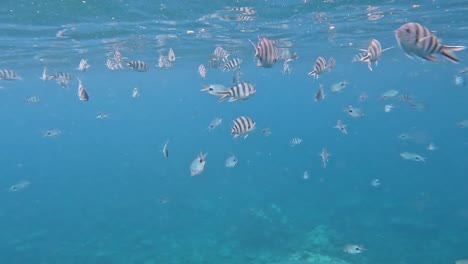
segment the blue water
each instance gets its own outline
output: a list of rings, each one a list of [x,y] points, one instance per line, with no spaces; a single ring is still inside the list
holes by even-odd
[[[3,1],[0,5],[0,68],[15,70],[22,79],[11,81],[0,80],[0,120],[2,125],[0,155],[0,263],[145,263],[382,263],[450,263],[468,257],[468,130],[456,125],[468,117],[467,107],[468,87],[455,84],[454,79],[467,65],[467,50],[455,53],[462,63],[454,64],[442,59],[437,63],[408,58],[396,43],[393,31],[406,22],[419,22],[435,32],[448,45],[468,45],[467,2],[462,0],[382,1],[232,1],[45,1],[41,2]],[[243,60],[241,80],[255,84],[258,92],[247,101],[218,103],[216,97],[199,91],[205,85],[219,83],[231,86],[233,73],[208,68],[206,80],[199,77],[197,70],[218,45]],[[287,41],[300,58],[290,63],[292,75],[282,74],[282,60],[270,69],[257,67],[250,39],[255,42],[258,36]],[[51,73],[68,71],[83,80],[91,99],[87,102],[81,102],[76,94],[78,83],[74,79],[65,90],[53,80],[43,81],[39,78],[45,65]],[[106,68],[106,60],[116,48],[126,57],[145,61],[151,69],[143,73],[127,69],[113,71]],[[351,61],[374,37],[385,47],[394,47],[384,52],[373,72],[369,71],[366,64]],[[257,129],[245,139],[234,140],[230,134],[232,120],[245,114],[256,121]],[[308,75],[318,55],[337,59],[336,68],[314,80]],[[425,108],[415,109],[395,99],[381,100],[381,94],[390,89],[413,95]],[[189,166],[200,152],[208,153],[205,170],[200,176],[190,177]],[[172,47],[177,57],[172,69],[157,68],[159,53],[165,55]],[[257,11],[252,22],[232,19],[242,12],[230,11],[228,7],[251,7]],[[367,116],[355,119],[342,111],[349,105],[362,108]],[[414,152],[428,158],[425,163],[401,159],[400,152]],[[348,254],[343,251],[344,244],[364,245],[362,254]],[[328,87],[345,79],[350,84],[340,93],[332,93]],[[332,154],[325,170],[319,154],[324,146]],[[320,84],[324,84],[326,99],[316,103],[313,98]],[[222,125],[209,133],[207,126],[215,116],[223,119]],[[80,58],[87,58],[91,67],[85,72],[76,71]],[[226,168],[224,161],[233,154],[240,160],[235,168]],[[348,136],[333,128],[339,118],[347,125]],[[385,16],[375,21],[368,20],[368,13],[382,12]],[[43,133],[51,129],[62,131],[57,137],[43,137]],[[40,103],[26,105],[23,100],[32,96],[40,97]],[[302,144],[291,148],[288,141],[294,137],[303,138]],[[30,184],[13,192],[9,187],[26,180]],[[169,140],[169,159],[163,158],[162,147]],[[137,99],[131,97],[133,87],[139,87],[141,96]],[[390,113],[383,112],[385,104],[396,106]],[[364,92],[369,96],[365,102],[359,102],[358,96]],[[95,119],[99,112],[106,112],[108,119]],[[425,149],[431,141],[438,147],[433,151]],[[378,178],[382,184],[376,188],[369,183]],[[412,136],[404,141],[398,137],[403,132]],[[272,131],[267,137],[260,132],[265,127]],[[64,31],[64,38],[55,37],[58,31]],[[309,172],[309,179],[303,179],[304,170]]]

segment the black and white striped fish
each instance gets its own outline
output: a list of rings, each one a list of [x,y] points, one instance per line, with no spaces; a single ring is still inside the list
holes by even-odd
[[[75,79],[75,76],[73,74],[65,72],[58,72],[54,74],[49,76],[49,79],[58,79],[70,81]]]
[[[217,92],[217,94],[221,96],[218,101],[223,101],[223,100],[228,97],[232,97],[227,101],[232,102],[239,100],[244,100],[248,99],[256,93],[256,90],[254,85],[250,83],[246,82],[242,82],[236,84],[225,91]]]
[[[270,68],[275,64],[280,57],[280,53],[278,49],[274,44],[274,42],[264,37],[259,37],[258,40],[258,44],[256,45],[250,40],[249,40],[254,47],[255,49],[255,57],[258,58],[257,66],[259,67]]]
[[[324,72],[326,70],[327,66],[327,65],[325,58],[321,57],[321,56],[317,58],[315,63],[314,66],[313,71],[308,73],[309,76],[314,76],[314,79],[318,79],[320,74]]]
[[[367,62],[369,70],[372,71],[372,63],[375,63],[376,67],[378,64],[378,60],[380,59],[382,52],[387,51],[385,50],[391,49],[391,47],[383,50],[379,41],[375,39],[372,39],[367,49],[358,49],[365,52],[362,55],[359,59],[359,61],[363,62]]]
[[[33,104],[38,103],[40,102],[40,98],[37,96],[31,96],[31,97],[24,99],[23,102],[29,104]]]
[[[89,96],[81,80],[78,78],[79,85],[78,86],[78,90],[77,94],[81,102],[82,101],[87,101],[89,100]]]
[[[458,63],[459,59],[451,51],[460,51],[465,49],[465,46],[452,46],[442,45],[439,39],[425,27],[418,23],[411,22],[403,25],[395,31],[395,37],[400,48],[410,57],[419,57],[429,61],[438,61],[434,53],[440,53],[450,60],[451,62]]]
[[[19,80],[21,79],[16,72],[17,71],[6,69],[0,69],[0,80]]]
[[[233,126],[231,132],[232,135],[234,135],[234,138],[242,137],[247,138],[248,135],[253,131],[254,131],[256,124],[257,123],[250,118],[251,117],[242,116],[237,118],[233,121]]]
[[[234,58],[225,63],[225,64],[222,69],[224,70],[222,71],[228,71],[239,68],[241,63],[243,62],[243,60],[239,58]]]
[[[131,60],[133,61],[128,61],[127,60],[126,65],[136,71],[141,72],[145,72],[149,69],[148,65],[144,62],[139,60]]]
[[[226,61],[230,55],[226,50],[219,46],[217,47],[216,47],[213,53],[213,54],[217,60]]]
[[[84,72],[91,66],[88,64],[87,59],[81,59],[78,67],[77,70]]]
[[[332,57],[330,57],[328,61],[328,70],[331,71],[335,68],[336,62],[336,60]]]
[[[198,72],[200,76],[204,79],[205,79],[206,75],[206,70],[204,64],[200,64],[198,68]]]

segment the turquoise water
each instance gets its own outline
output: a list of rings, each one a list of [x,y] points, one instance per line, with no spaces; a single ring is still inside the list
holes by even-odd
[[[448,45],[468,45],[467,3],[461,0],[445,1],[308,1],[122,1],[3,1],[0,5],[0,69],[15,70],[22,80],[0,80],[0,117],[2,123],[0,157],[0,263],[281,263],[285,264],[314,263],[449,263],[468,258],[468,144],[467,129],[457,125],[468,117],[466,86],[453,81],[467,65],[467,50],[455,53],[462,63],[453,64],[443,60],[438,63],[409,59],[395,42],[394,31],[406,22],[419,22],[435,32]],[[241,80],[255,84],[258,92],[247,101],[218,103],[216,97],[200,91],[204,85],[220,83],[231,86],[233,73],[207,68],[206,80],[196,72],[217,46],[224,47],[234,57],[242,58]],[[300,58],[290,63],[291,75],[282,74],[282,59],[272,69],[258,68],[250,40],[256,42],[258,35],[280,41]],[[90,96],[89,102],[81,102],[76,94],[78,82],[72,79],[68,88],[63,88],[53,80],[40,80],[44,65],[50,73],[69,72],[82,80]],[[374,37],[385,47],[394,47],[384,52],[373,72],[369,71],[366,64],[351,61]],[[129,69],[111,70],[104,65],[115,49],[125,57],[144,61],[151,67],[146,73]],[[233,139],[230,133],[233,119],[243,115],[249,116],[257,122],[257,129],[245,139]],[[307,75],[318,56],[336,58],[336,68],[315,80]],[[394,98],[382,101],[381,95],[390,88],[415,97],[418,108]],[[200,152],[208,153],[205,169],[200,176],[190,177],[189,165]],[[159,54],[166,55],[171,47],[177,56],[172,68],[158,68]],[[250,7],[256,11],[251,20],[238,21],[241,11],[231,11],[232,7]],[[427,158],[426,163],[402,159],[400,152],[415,152]],[[350,105],[361,108],[366,115],[360,118],[352,118],[343,110]],[[362,254],[348,254],[342,250],[346,244],[364,245]],[[331,93],[330,85],[346,80],[350,84],[340,93]],[[235,168],[225,168],[225,159],[234,154],[240,160]],[[319,155],[324,146],[331,154],[326,170]],[[223,123],[211,132],[206,129],[214,117],[222,117]],[[339,118],[347,125],[348,136],[333,128]],[[91,66],[85,73],[76,69],[81,58],[86,58]],[[314,97],[321,83],[327,97],[316,103]],[[304,140],[300,145],[291,148],[289,141],[296,136]],[[169,139],[169,158],[164,158],[162,148]],[[47,130],[61,131],[56,137],[43,137]],[[33,96],[40,98],[40,102],[28,104],[22,101]],[[370,14],[384,14],[380,20],[369,20]],[[138,99],[131,96],[135,86],[141,94]],[[365,92],[369,98],[361,103],[357,98]],[[395,107],[388,114],[383,109],[388,103]],[[109,115],[106,119],[96,119],[100,111]],[[426,149],[431,141],[438,147],[432,151]],[[380,179],[381,186],[371,186],[373,179]],[[13,191],[11,187],[26,181],[25,185]],[[266,127],[272,132],[267,137],[261,133]]]

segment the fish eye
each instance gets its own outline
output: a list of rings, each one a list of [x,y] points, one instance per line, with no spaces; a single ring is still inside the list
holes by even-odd
[[[404,30],[408,33],[411,33],[411,30],[408,28]]]

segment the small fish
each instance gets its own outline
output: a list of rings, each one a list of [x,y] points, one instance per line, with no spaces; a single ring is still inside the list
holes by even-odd
[[[349,83],[346,81],[342,81],[337,83],[336,83],[331,86],[330,91],[334,93],[338,93],[342,91],[343,89],[347,87]]]
[[[42,133],[42,136],[45,137],[56,137],[61,135],[62,133],[62,131],[57,129],[49,129]]]
[[[105,119],[109,116],[108,115],[102,112],[100,112],[96,117],[96,119]]]
[[[175,54],[172,48],[170,48],[168,52],[168,56],[167,57],[168,61],[172,63],[175,62],[176,58]]]
[[[275,64],[280,56],[279,50],[278,49],[274,44],[274,42],[264,37],[259,37],[258,40],[258,44],[256,45],[251,41],[249,40],[255,49],[255,57],[258,58],[257,66],[259,67],[270,68]]]
[[[327,167],[328,159],[331,155],[330,155],[325,147],[323,148],[322,149],[322,150],[320,154],[320,156],[322,159],[323,167],[325,168]]]
[[[223,96],[223,95],[219,93],[224,92],[226,92],[226,88],[224,85],[220,84],[209,84],[211,85],[204,86],[200,91],[206,92],[212,95],[219,96]]]
[[[307,180],[311,177],[310,176],[308,171],[304,171],[303,174],[302,178],[305,180]]]
[[[343,250],[345,253],[352,254],[358,254],[362,253],[365,249],[362,245],[348,244],[344,246]]]
[[[16,72],[17,71],[5,69],[0,69],[0,80],[9,80],[7,81],[14,80],[21,80],[21,79]]]
[[[460,75],[456,75],[454,78],[455,85],[460,86],[465,86],[466,82],[465,83],[465,79],[464,77]]]
[[[285,60],[283,64],[283,74],[288,75],[292,74],[291,73],[291,69],[289,65],[288,60]]]
[[[228,168],[232,168],[236,166],[238,162],[238,160],[235,156],[231,156],[227,158],[225,162],[225,166]]]
[[[204,64],[200,64],[198,68],[198,72],[200,76],[204,79],[206,78],[206,70]]]
[[[136,71],[140,72],[144,72],[148,71],[149,67],[148,66],[145,62],[138,60],[134,60],[126,62],[126,65]]]
[[[346,126],[348,125],[342,124],[344,123],[340,120],[337,120],[337,123],[335,127],[333,127],[339,129],[342,133],[346,135],[348,134],[347,131]]]
[[[394,107],[393,105],[389,104],[388,104],[384,106],[384,112],[388,113],[391,112]]]
[[[457,123],[458,128],[459,127],[462,128],[468,128],[468,120],[463,120]]]
[[[212,131],[213,130],[222,124],[222,118],[218,117],[215,118],[210,122],[208,127],[208,131]]]
[[[167,140],[164,145],[162,151],[164,157],[167,158],[169,157],[169,147],[168,149],[169,140]]]
[[[233,121],[233,126],[231,132],[232,135],[234,135],[234,138],[242,137],[242,135],[244,139],[247,138],[250,133],[255,130],[256,124],[257,123],[250,118],[251,117],[242,116],[237,118]]]
[[[385,100],[388,99],[392,98],[398,95],[399,93],[400,92],[394,89],[392,89],[387,91],[382,94],[381,99]]]
[[[122,69],[122,68],[121,64],[118,63],[111,59],[107,59],[106,65],[108,69],[113,70]]]
[[[336,60],[332,57],[330,57],[328,61],[328,67],[327,67],[329,71],[331,71],[335,68],[336,62]]]
[[[272,132],[271,131],[269,128],[264,128],[261,130],[261,134],[264,136],[268,136],[271,135]]]
[[[302,143],[302,139],[298,137],[296,137],[292,138],[289,142],[291,147],[294,147],[301,144]]]
[[[32,96],[23,100],[25,102],[23,103],[32,104],[39,103],[41,101],[39,97],[37,96]]]
[[[307,74],[314,77],[314,79],[318,79],[321,73],[322,73],[326,70],[327,66],[326,60],[322,57],[321,56],[317,58],[312,71]]]
[[[138,98],[140,97],[140,93],[138,88],[136,86],[132,91],[132,98]]]
[[[366,93],[364,92],[362,92],[359,97],[359,101],[362,102],[366,101],[368,97]]]
[[[387,51],[385,50],[391,49],[391,47],[383,50],[379,41],[375,39],[372,39],[367,49],[368,50],[363,49],[359,49],[365,52],[363,56],[359,59],[359,61],[364,62],[366,62],[370,71],[373,71],[372,67],[371,67],[373,62],[377,67],[378,63],[379,58],[380,59],[382,52]]]
[[[239,68],[243,60],[239,58],[234,58],[225,63],[222,69],[224,71],[228,71],[233,70]]]
[[[433,151],[438,149],[438,147],[432,142],[430,142],[427,147],[426,149],[430,151]]]
[[[24,181],[21,181],[9,187],[8,190],[10,192],[14,192],[19,191],[27,187],[31,184],[31,182],[26,180],[22,180]]]
[[[120,51],[116,49],[113,52],[113,58],[116,63],[120,66],[121,69],[122,67],[123,57]]]
[[[227,60],[230,55],[226,50],[221,47],[216,47],[213,53],[215,59],[223,61],[227,61]]]
[[[158,63],[158,67],[161,68],[169,68],[171,67],[171,63],[166,57],[161,54],[159,56]]]
[[[403,159],[414,161],[423,162],[425,162],[427,158],[423,157],[420,155],[415,153],[409,152],[401,152],[400,155]]]
[[[87,63],[87,59],[81,59],[78,67],[77,70],[84,72],[91,66]]]
[[[243,82],[236,84],[233,86],[224,91],[218,92],[216,93],[220,96],[219,100],[220,102],[224,100],[225,98],[230,97],[229,102],[234,102],[238,100],[246,100],[252,97],[256,92],[255,86],[253,84],[246,82]]]
[[[375,187],[379,187],[381,184],[380,180],[378,179],[373,179],[370,184],[371,184],[371,186]]]
[[[44,65],[42,75],[40,79],[44,81],[48,81],[50,78],[48,75],[47,67],[45,66]]]
[[[418,23],[411,22],[403,25],[395,31],[395,37],[400,48],[404,51],[407,56],[412,58],[417,57],[434,62],[438,61],[434,53],[439,53],[446,57],[450,62],[458,63],[459,59],[451,52],[456,51],[460,51],[465,49],[465,46],[452,46],[442,45],[439,39],[425,27]]]
[[[78,91],[77,94],[81,102],[82,101],[87,101],[89,100],[89,96],[81,80],[78,78],[79,83],[78,87]]]
[[[345,113],[346,112],[351,116],[356,118],[365,116],[365,114],[360,108],[356,108],[352,106],[349,106],[349,107],[345,109]]]
[[[316,102],[325,99],[325,95],[326,96],[324,92],[323,85],[321,84],[320,83],[319,88],[315,96],[315,100]]]
[[[204,170],[206,163],[206,159],[207,153],[203,154],[204,153],[200,153],[192,162],[190,166],[190,176],[196,176],[201,174]]]

